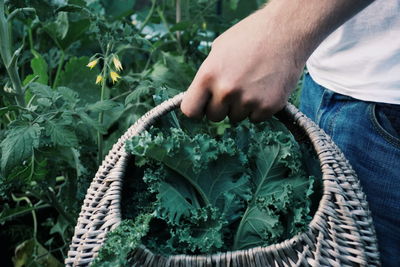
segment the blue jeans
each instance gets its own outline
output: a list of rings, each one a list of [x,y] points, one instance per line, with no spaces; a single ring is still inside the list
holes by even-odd
[[[400,266],[400,105],[382,104],[357,100],[351,97],[335,93],[319,85],[313,81],[308,73],[304,81],[301,99],[301,111],[318,124],[334,141],[343,152],[356,172],[360,180],[363,190],[366,194],[376,230],[382,265],[396,267]]]

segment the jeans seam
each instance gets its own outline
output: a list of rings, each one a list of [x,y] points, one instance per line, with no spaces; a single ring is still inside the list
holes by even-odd
[[[334,132],[334,123],[336,120],[336,119],[341,111],[345,105],[346,104],[341,102],[340,105],[334,115],[331,119],[329,123],[328,128],[330,132],[333,138]]]
[[[393,136],[382,128],[382,127],[378,122],[375,113],[376,105],[374,104],[371,105],[369,113],[371,122],[374,129],[384,140],[395,147],[400,149],[400,140]]]
[[[318,124],[320,123],[322,115],[321,112],[321,107],[323,102],[325,98],[326,92],[327,94],[327,89],[318,84],[318,85],[323,92],[318,105],[316,110],[315,119],[317,121],[314,121]]]

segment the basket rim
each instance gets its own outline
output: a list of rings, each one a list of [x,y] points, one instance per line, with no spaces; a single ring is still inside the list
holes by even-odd
[[[240,255],[256,251],[277,254],[279,259],[282,252],[285,256],[294,247],[307,246],[313,250],[313,243],[317,238],[316,234],[324,230],[323,225],[327,212],[331,208],[332,196],[336,197],[335,201],[341,203],[344,208],[343,212],[348,213],[349,202],[359,210],[357,216],[363,219],[364,224],[372,231],[372,235],[366,238],[371,240],[369,244],[371,257],[379,259],[376,244],[376,239],[371,217],[365,197],[355,173],[339,149],[324,131],[291,104],[287,104],[283,112],[290,119],[294,126],[302,130],[314,149],[321,167],[323,192],[317,209],[307,227],[307,231],[301,232],[290,238],[276,244],[226,252],[219,252],[211,254],[191,255],[180,254],[168,256],[168,260],[179,260],[183,257],[194,259],[201,257],[220,257],[221,255],[234,254]],[[124,173],[124,168],[129,155],[124,150],[124,144],[126,140],[144,131],[160,117],[179,106],[185,93],[181,93],[162,103],[145,114],[132,126],[125,133],[114,146],[100,167],[91,185],[97,186],[96,181],[102,183],[108,179],[117,181],[116,186],[120,188]],[[85,211],[85,205],[90,206],[93,197],[89,192],[89,188],[75,229],[75,233],[65,262],[67,266],[74,265],[79,266],[89,264],[96,255],[100,247],[104,242],[106,233],[118,226],[121,221],[120,196],[118,199],[118,210],[113,209],[113,214],[109,216],[112,222],[104,223],[97,231],[100,236],[100,242],[89,241],[82,239],[89,237],[87,230],[92,214],[96,209]],[[136,249],[141,253],[146,253],[147,257],[163,257],[162,255],[154,254],[143,245]],[[96,244],[88,256],[87,247],[89,242]],[[360,233],[352,231],[356,240],[364,240]],[[344,178],[339,184],[337,174]],[[331,155],[337,156],[338,160],[332,160]],[[354,219],[351,214],[344,214],[350,218]],[[99,208],[101,203],[96,203]],[[365,258],[360,260],[365,263]],[[357,227],[356,224],[350,227]]]

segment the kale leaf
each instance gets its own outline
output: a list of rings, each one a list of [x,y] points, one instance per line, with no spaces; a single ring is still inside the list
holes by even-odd
[[[304,159],[300,147],[282,123],[275,119],[256,125],[245,121],[236,126],[217,125],[205,121],[202,126],[190,127],[194,122],[186,123],[185,119],[173,120],[169,117],[156,126],[126,142],[126,150],[135,156],[135,165],[143,171],[142,179],[148,192],[154,196],[154,202],[148,205],[152,210],[152,218],[144,223],[148,233],[139,236],[134,233],[139,225],[125,225],[124,231],[135,237],[135,245],[143,244],[155,253],[164,255],[185,254],[207,254],[222,251],[244,249],[257,246],[264,246],[282,241],[293,236],[306,228],[312,216],[311,200],[314,193],[316,179],[308,174],[303,163]],[[129,257],[128,249],[133,250],[134,246],[128,248],[124,245],[118,249],[125,253],[122,258]],[[105,244],[114,241],[109,237]],[[116,243],[115,252],[120,244]],[[134,191],[133,195],[141,193]]]

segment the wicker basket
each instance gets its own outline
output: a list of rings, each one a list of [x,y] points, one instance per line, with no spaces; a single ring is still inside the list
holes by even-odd
[[[135,266],[250,266],[380,266],[375,233],[367,202],[356,175],[342,153],[325,133],[293,106],[288,104],[283,112],[284,119],[280,118],[292,132],[301,133],[313,146],[318,156],[323,175],[323,195],[320,201],[318,209],[309,225],[308,230],[278,244],[231,252],[225,252],[212,255],[176,255],[167,257],[154,254],[143,246],[136,249],[134,254]],[[69,266],[86,266],[90,264],[104,242],[107,233],[117,227],[121,221],[121,186],[129,155],[124,148],[125,141],[139,134],[149,127],[155,120],[180,105],[183,96],[183,92],[151,110],[136,122],[117,142],[106,157],[96,174],[89,188],[80,213],[65,264]]]

